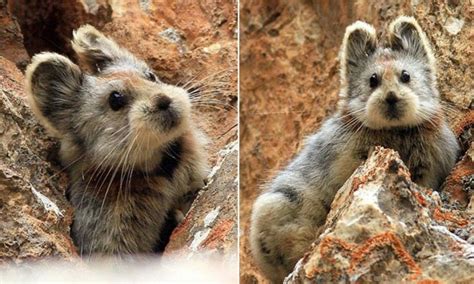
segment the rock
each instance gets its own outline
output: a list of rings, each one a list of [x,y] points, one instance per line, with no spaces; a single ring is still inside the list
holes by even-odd
[[[65,190],[67,186],[67,180],[65,174],[60,168],[51,155],[56,149],[58,145],[47,136],[43,128],[39,126],[26,104],[23,89],[23,75],[12,62],[0,56],[0,245],[0,263],[11,261],[17,263],[44,256],[57,256],[63,258],[70,258],[77,254],[69,235],[69,226],[72,220],[72,210],[65,198]]]
[[[310,283],[359,282],[363,283],[382,282],[417,282],[436,281],[448,283],[468,283],[474,281],[474,246],[452,232],[460,230],[472,230],[473,225],[471,221],[472,216],[460,211],[442,208],[438,193],[418,186],[411,181],[409,171],[395,151],[377,147],[364,164],[358,168],[338,192],[331,206],[331,210],[320,235],[310,250],[297,264],[294,271],[286,278],[285,283]]]
[[[464,25],[464,20],[457,19],[453,17],[449,17],[446,22],[445,27],[446,29],[451,35],[455,35],[459,33],[463,27]]]
[[[8,2],[7,0],[0,0],[0,56],[1,56],[15,63],[17,67],[23,69],[26,67],[29,57],[26,50],[23,45],[23,37],[21,32],[20,27],[15,18],[9,10],[7,6]]]
[[[441,196],[446,205],[448,205],[458,209],[465,209],[469,202],[474,189],[474,127],[474,110],[470,110],[454,128],[456,134],[460,143],[462,150],[465,154],[461,157],[447,178],[442,190]]]
[[[237,267],[238,244],[237,246],[238,226],[237,194],[238,190],[237,167],[238,159],[238,141],[233,141],[220,151],[218,160],[216,164],[209,175],[207,188],[200,192],[183,222],[179,225],[173,233],[165,251],[165,255],[174,254],[189,256],[195,255],[196,253],[214,255],[224,254],[228,261],[233,262]]]
[[[100,29],[111,20],[111,7],[102,0],[95,1],[75,0],[60,1],[48,0],[5,0],[8,2],[9,10],[16,18],[21,28],[24,40],[24,45],[30,56],[43,51],[50,51],[62,53],[72,58],[73,54],[70,42],[73,30],[83,24],[88,23],[93,25]]]
[[[474,192],[474,162],[473,158],[474,148],[474,142],[471,142],[471,146],[467,152],[455,166],[447,178],[441,195],[444,203],[458,209],[466,209]]]

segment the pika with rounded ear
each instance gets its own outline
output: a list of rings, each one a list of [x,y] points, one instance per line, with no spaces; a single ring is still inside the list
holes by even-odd
[[[72,236],[82,255],[149,253],[162,246],[165,222],[175,217],[180,219],[189,207],[192,198],[203,185],[208,172],[207,157],[205,149],[206,138],[195,125],[191,102],[186,91],[182,88],[161,82],[148,65],[91,26],[87,25],[74,31],[72,45],[84,70],[62,55],[46,52],[34,56],[26,72],[26,83],[29,102],[36,116],[49,132],[61,140],[60,158],[70,177],[68,197],[74,208]]]
[[[426,64],[430,73],[429,76],[433,84],[436,84],[436,62],[434,53],[432,50],[431,45],[426,35],[413,17],[401,16],[390,24],[388,37],[389,41],[389,45],[392,49],[409,54],[415,58],[423,60]]]
[[[340,75],[342,89],[347,86],[350,75],[357,71],[357,67],[367,59],[375,50],[377,45],[376,32],[373,26],[361,21],[358,21],[346,28],[346,30],[339,56],[341,64]],[[341,92],[344,94],[347,92]]]
[[[250,240],[252,252],[258,264],[270,280],[280,283],[317,238],[319,229],[324,223],[335,194],[360,164],[367,158],[369,151],[378,145],[396,150],[410,170],[413,181],[423,186],[438,189],[456,161],[459,149],[455,136],[448,126],[442,111],[439,93],[436,87],[435,60],[427,38],[414,18],[401,16],[390,25],[389,36],[389,46],[381,46],[377,40],[375,30],[371,25],[359,21],[347,27],[343,40],[339,56],[341,66],[340,73],[341,83],[340,98],[337,112],[326,120],[318,131],[307,139],[301,152],[265,186],[265,190],[255,201],[251,217]]]

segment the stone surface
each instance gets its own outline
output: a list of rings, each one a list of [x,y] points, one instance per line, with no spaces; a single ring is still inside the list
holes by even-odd
[[[284,282],[289,283],[332,283],[337,282],[378,283],[392,282],[396,283],[438,281],[442,283],[470,283],[474,281],[474,245],[463,238],[473,233],[472,215],[465,212],[443,208],[438,193],[419,187],[411,181],[409,171],[394,150],[377,147],[363,165],[359,167],[338,192],[336,196],[325,224],[322,229],[323,233],[317,239],[308,253],[298,263],[294,271]]]
[[[444,203],[455,208],[462,209],[466,209],[466,207],[469,203],[470,199],[469,194],[474,188],[474,110],[470,110],[457,124],[454,128],[456,135],[460,138],[458,139],[463,150],[462,151],[466,153],[461,157],[447,178],[443,187],[441,195]]]
[[[237,197],[234,193],[238,190],[237,169],[238,147],[238,141],[233,141],[220,151],[217,162],[208,178],[208,184],[205,190],[201,191],[183,222],[177,228],[173,233],[165,251],[165,255],[174,254],[183,255],[189,257],[198,253],[200,254],[205,253],[212,256],[222,254],[226,255],[226,260],[238,266],[238,245],[237,241],[238,233],[238,222]]]
[[[23,43],[30,56],[42,51],[46,50],[63,53],[72,56],[72,49],[70,43],[73,29],[74,29],[85,23],[90,23],[100,29],[111,20],[112,8],[104,1],[93,1],[69,0],[65,1],[43,0],[3,0],[8,2],[8,7],[11,14],[15,15],[21,29],[23,36]],[[94,4],[91,2],[98,2],[93,9],[89,9],[87,3]]]
[[[25,68],[29,59],[27,52],[23,44],[23,37],[18,23],[13,15],[9,10],[7,4],[7,0],[0,0],[0,56],[1,56],[13,62],[20,68]]]
[[[69,258],[76,255],[75,249],[69,236],[69,225],[72,220],[72,210],[65,198],[65,190],[67,186],[67,180],[65,174],[61,171],[52,154],[57,148],[57,143],[47,138],[43,128],[39,126],[26,105],[23,90],[23,75],[12,62],[0,56],[0,262],[13,261],[17,263],[43,256],[58,256]]]
[[[211,167],[224,161],[220,170],[213,174],[214,180],[193,204],[192,218],[203,220],[213,209],[220,208],[215,220],[205,226],[214,237],[198,247],[195,251],[215,249],[215,254],[224,253],[228,260],[236,262],[237,221],[237,188],[236,184],[237,164],[235,151],[225,151],[227,145],[237,140],[237,41],[237,3],[231,0],[182,2],[182,1],[83,0],[49,1],[3,0],[0,4],[0,23],[16,24],[12,30],[15,40],[12,49],[24,50],[27,57],[41,51],[52,51],[73,56],[70,44],[73,30],[86,23],[92,24],[150,64],[162,80],[168,83],[181,85],[191,92],[200,92],[199,98],[193,102],[196,117],[199,125],[209,137],[208,149]],[[60,256],[68,260],[77,255],[69,237],[69,228],[72,218],[72,210],[64,197],[67,181],[65,174],[61,172],[56,159],[58,143],[49,139],[24,103],[23,76],[15,67],[16,58],[8,57],[0,60],[0,150],[0,262],[21,262],[25,259],[37,260],[39,256]],[[174,250],[190,246],[185,237],[187,228],[189,236],[195,235],[194,227],[181,228],[172,246]],[[11,46],[0,45],[0,55],[5,55]],[[3,39],[2,28],[1,24],[0,39]]]
[[[265,280],[252,260],[248,240],[249,218],[253,201],[260,192],[262,184],[268,180],[296,154],[301,147],[304,137],[317,130],[323,120],[335,110],[339,85],[337,56],[345,27],[358,19],[364,20],[374,25],[378,31],[387,27],[390,21],[402,14],[411,15],[417,18],[430,39],[436,52],[438,63],[439,86],[445,105],[445,111],[453,128],[464,125],[466,129],[471,127],[467,119],[470,111],[472,119],[474,81],[473,70],[473,14],[468,0],[454,1],[435,0],[431,1],[419,1],[337,0],[333,1],[271,0],[242,0],[240,4],[241,24],[241,37],[240,58],[241,62],[240,107],[241,111],[240,122],[241,159],[240,163],[241,205],[240,209],[241,229],[241,281],[247,283],[264,282]],[[464,179],[467,168],[463,168],[460,179]],[[448,18],[464,21],[462,25]],[[469,144],[466,137],[465,151]]]
[[[465,209],[468,205],[470,201],[470,195],[474,189],[474,142],[471,142],[471,146],[466,153],[460,160],[453,169],[448,177],[447,176],[446,182],[444,185],[444,189],[441,194],[444,203],[459,209]]]

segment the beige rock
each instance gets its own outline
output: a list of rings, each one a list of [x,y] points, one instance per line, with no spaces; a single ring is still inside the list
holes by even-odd
[[[438,193],[422,188],[411,182],[409,171],[394,150],[378,147],[363,165],[359,167],[338,192],[333,203],[322,233],[302,260],[298,262],[294,271],[284,282],[289,283],[313,283],[356,282],[361,283],[439,281],[445,283],[468,283],[474,281],[474,246],[452,232],[472,229],[471,215],[461,211],[451,210],[441,207]]]
[[[67,181],[65,174],[55,161],[53,154],[57,149],[58,144],[48,138],[43,128],[39,126],[29,109],[25,104],[23,89],[23,76],[13,63],[0,56],[0,263],[12,261],[18,263],[44,256],[57,256],[63,258],[70,258],[77,254],[69,234],[69,226],[71,222],[73,212],[65,197]]]
[[[184,220],[173,233],[165,251],[165,255],[175,254],[182,255],[189,257],[199,253],[204,253],[211,256],[226,255],[225,261],[233,263],[237,268],[238,264],[238,246],[237,242],[238,232],[238,219],[237,200],[238,182],[237,175],[238,141],[233,141],[220,151],[218,160],[211,172],[208,178],[208,184],[206,189],[200,192],[192,207]]]
[[[9,11],[6,0],[0,0],[0,56],[1,56],[15,63],[17,67],[21,68],[25,68],[29,59],[27,52],[23,45],[23,37],[21,33],[20,27],[12,13]]]

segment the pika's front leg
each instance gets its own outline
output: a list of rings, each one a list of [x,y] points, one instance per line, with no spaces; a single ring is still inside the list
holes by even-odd
[[[199,187],[190,187],[190,191],[189,191],[178,199],[172,213],[177,224],[180,224],[184,219],[186,215],[190,209],[199,192],[203,187],[203,186]]]
[[[186,183],[183,187],[185,188],[182,192],[177,198],[172,208],[174,209],[170,212],[177,224],[181,223],[184,219],[187,213],[190,209],[194,201],[198,195],[200,190],[202,190],[207,184],[207,179],[208,167],[204,157],[197,157],[187,173],[188,179]]]

